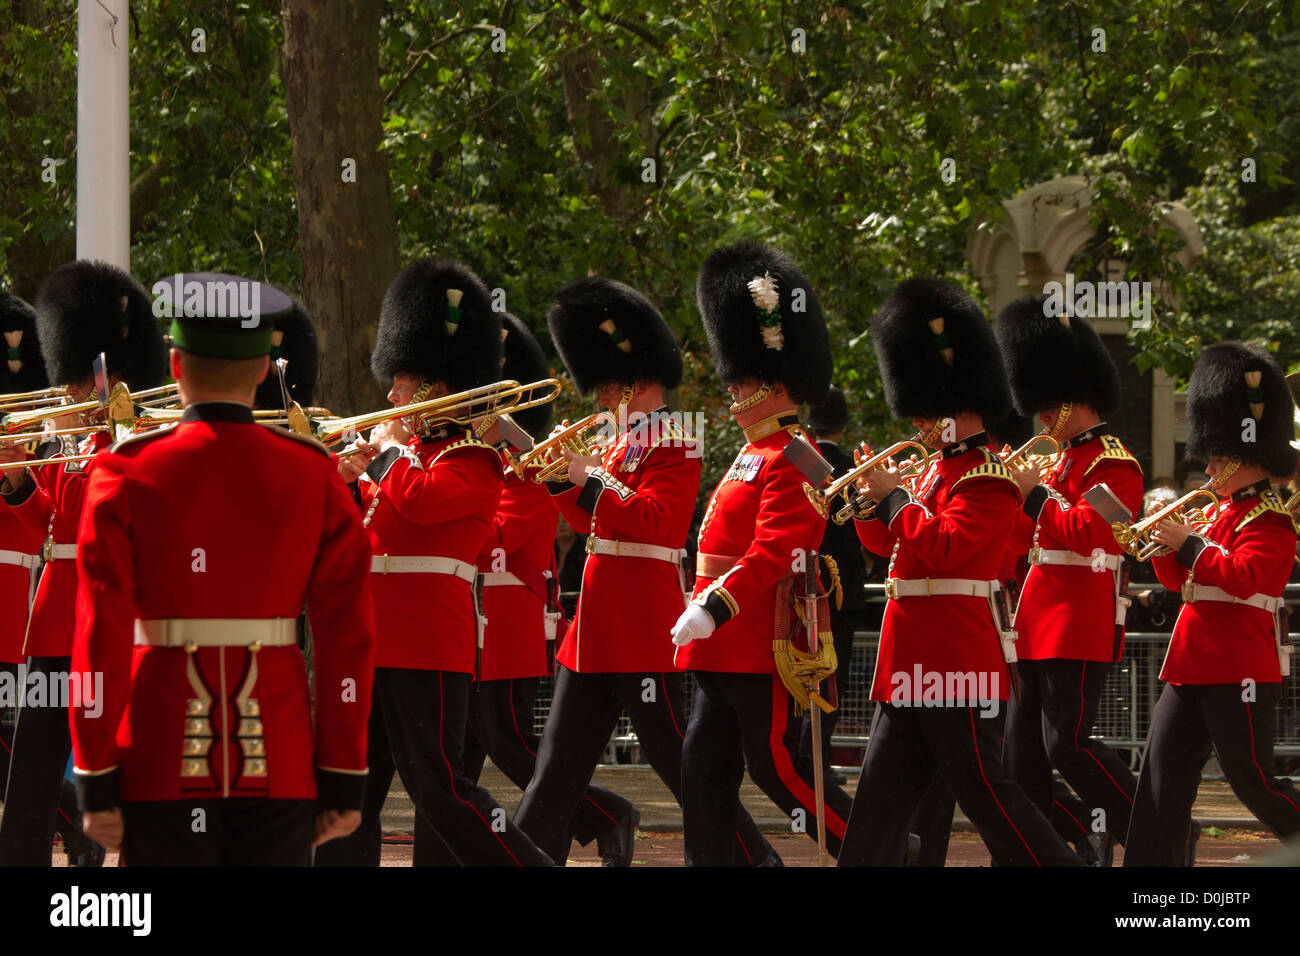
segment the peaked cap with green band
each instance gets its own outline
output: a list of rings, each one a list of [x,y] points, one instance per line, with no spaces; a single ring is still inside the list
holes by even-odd
[[[270,353],[277,318],[293,310],[293,298],[273,286],[243,277],[217,273],[188,273],[165,278],[154,284],[154,293],[164,300],[164,307],[172,316],[169,338],[173,347],[198,355],[214,358],[234,360],[256,358]]]

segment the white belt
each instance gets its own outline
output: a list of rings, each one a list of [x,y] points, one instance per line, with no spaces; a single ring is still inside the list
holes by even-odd
[[[1047,565],[1096,567],[1097,557],[1083,555],[1072,551],[1031,548],[1028,557],[1028,564],[1035,566]],[[1114,623],[1119,626],[1123,626],[1131,599],[1119,593],[1121,579],[1120,574],[1123,564],[1123,556],[1118,554],[1105,554],[1100,566],[1112,572],[1114,580],[1114,589],[1116,613]]]
[[[43,555],[46,561],[59,560],[75,559],[77,555],[77,547],[76,543],[68,544],[55,543],[47,541],[43,551]]]
[[[297,646],[297,623],[295,618],[241,619],[201,618],[195,619],[173,618],[165,619],[136,620],[134,644],[138,646],[173,647],[197,646],[202,647],[247,646]]]
[[[997,585],[997,581],[965,579],[907,579],[889,578],[885,585],[885,594],[892,599],[914,596],[956,595],[978,597],[988,599]]]
[[[1055,565],[1095,567],[1096,558],[1067,550],[1057,550],[1037,549],[1030,552],[1029,563],[1033,565]],[[1107,570],[1118,571],[1122,565],[1122,556],[1117,554],[1106,554],[1102,564]]]
[[[524,586],[524,582],[511,572],[481,572],[479,576],[484,587],[503,586]]]
[[[1191,595],[1184,594],[1184,600],[1192,602],[1201,601],[1213,601],[1244,605],[1275,613],[1281,603],[1281,598],[1259,593],[1254,594],[1247,598],[1238,598],[1216,587],[1194,584],[1191,589]]]
[[[1002,587],[998,580],[950,579],[908,579],[888,578],[885,585],[886,595],[890,598],[932,596],[969,596],[983,598],[988,604],[993,624],[998,633],[1001,652],[1006,663],[1015,663],[1017,659],[1014,645],[1018,635],[1014,629],[1001,630],[994,595]]]
[[[474,564],[445,557],[430,556],[372,555],[371,572],[379,574],[402,573],[431,573],[451,575],[473,584],[478,573],[477,568]]]
[[[14,565],[30,569],[35,567],[42,561],[39,554],[30,554],[8,550],[0,549],[0,564]],[[75,544],[73,548],[75,557]]]
[[[598,538],[593,535],[587,538],[586,551],[589,554],[640,557],[665,561],[679,567],[682,562],[683,551],[666,547],[645,543],[627,542]]]

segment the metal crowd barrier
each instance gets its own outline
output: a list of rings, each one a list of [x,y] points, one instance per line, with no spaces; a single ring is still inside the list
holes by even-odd
[[[1123,656],[1112,670],[1105,685],[1093,736],[1121,751],[1135,771],[1139,765],[1152,712],[1162,687],[1158,677],[1170,636],[1169,631],[1127,631]],[[861,752],[867,745],[872,709],[869,693],[880,632],[872,630],[856,630],[849,668],[839,670],[840,712],[832,742],[834,763],[850,767],[861,765]],[[1278,708],[1274,751],[1278,757],[1300,755],[1300,679],[1299,674],[1284,681],[1284,693]],[[635,733],[627,716],[621,717],[602,760],[607,764],[642,763]],[[549,711],[553,681],[543,678],[534,709],[535,728],[540,734]],[[883,605],[885,600],[883,584],[864,585],[868,605]],[[1300,607],[1300,584],[1289,584],[1283,594],[1288,606]],[[1166,590],[1159,584],[1131,583],[1130,594],[1149,589],[1157,596]],[[683,705],[688,718],[693,684],[689,674],[685,675],[686,699]],[[1300,615],[1293,612],[1292,640],[1297,643]],[[1176,610],[1167,616],[1170,628],[1176,616]],[[1131,607],[1130,620],[1137,616]],[[576,599],[576,593],[564,597]]]

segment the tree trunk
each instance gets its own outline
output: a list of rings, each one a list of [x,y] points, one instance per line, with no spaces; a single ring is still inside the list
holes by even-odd
[[[382,132],[378,53],[381,0],[284,0],[282,8],[285,36],[282,70],[290,126],[302,265],[302,298],[317,327],[321,349],[317,401],[343,415],[382,408],[384,391],[376,386],[369,365],[383,292],[398,269],[397,230],[386,160],[380,149]],[[355,162],[355,181],[345,181],[345,161]]]

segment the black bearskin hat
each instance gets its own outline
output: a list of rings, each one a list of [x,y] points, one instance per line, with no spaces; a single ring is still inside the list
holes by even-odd
[[[586,394],[608,382],[634,383],[640,381],[657,382],[670,391],[680,385],[683,369],[681,352],[675,336],[654,306],[641,294],[623,283],[601,277],[587,277],[571,283],[559,291],[547,316],[547,324],[553,340],[579,392]]]
[[[295,300],[292,308],[273,319],[274,329],[272,350],[270,354],[272,365],[265,379],[257,388],[255,406],[262,409],[281,408],[283,403],[278,374],[274,366],[275,360],[282,358],[286,360],[284,376],[290,400],[304,406],[312,405],[319,364],[319,345],[313,322],[302,306]],[[280,344],[274,344],[278,337]]]
[[[1011,303],[1003,309],[996,324],[996,333],[1006,367],[1016,408],[1023,414],[1033,417],[1043,410],[1068,402],[1086,404],[1102,416],[1118,408],[1120,397],[1119,375],[1113,361],[1088,319],[1076,316],[1046,315],[1044,296],[1028,296]]]
[[[148,293],[132,276],[104,262],[80,260],[63,265],[44,280],[37,299],[37,328],[44,361],[52,385],[68,385],[87,380],[91,377],[93,360],[101,353],[105,353],[109,375],[116,375],[133,390],[151,389],[163,383],[167,376],[167,348]]]
[[[389,285],[383,300],[371,367],[380,385],[389,385],[395,373],[420,375],[427,381],[442,381],[452,393],[499,381],[501,356],[500,317],[492,311],[489,292],[477,275],[457,261],[428,258],[414,262],[401,271]]]
[[[1294,437],[1294,403],[1284,375],[1274,359],[1262,349],[1238,342],[1228,342],[1210,346],[1203,351],[1191,375],[1187,396],[1188,437],[1186,454],[1193,459],[1206,460],[1212,455],[1237,455],[1244,461],[1259,464],[1275,477],[1289,477],[1296,469],[1296,451],[1290,444]]]
[[[844,394],[840,388],[831,385],[823,402],[812,405],[804,423],[807,428],[825,434],[832,434],[844,430],[848,421],[848,410]]]
[[[7,349],[7,362],[0,363],[0,393],[21,393],[47,388],[46,373],[36,329],[36,313],[26,301],[0,290],[0,326]]]
[[[965,411],[977,414],[987,422],[1002,420],[1010,403],[1005,373],[993,331],[980,308],[966,292],[950,282],[929,278],[913,278],[901,282],[872,319],[871,333],[887,401],[897,418],[945,418]]]
[[[502,315],[503,359],[500,379],[513,380],[523,384],[550,378],[550,365],[541,347],[523,322],[509,312]],[[543,438],[549,427],[554,403],[548,403],[529,409],[510,413],[511,419],[535,439]]]
[[[821,402],[827,394],[833,369],[824,316],[812,285],[789,257],[777,250],[750,240],[712,251],[701,267],[697,281],[697,300],[718,376],[727,384],[749,379],[783,384],[792,400],[799,404]]]

